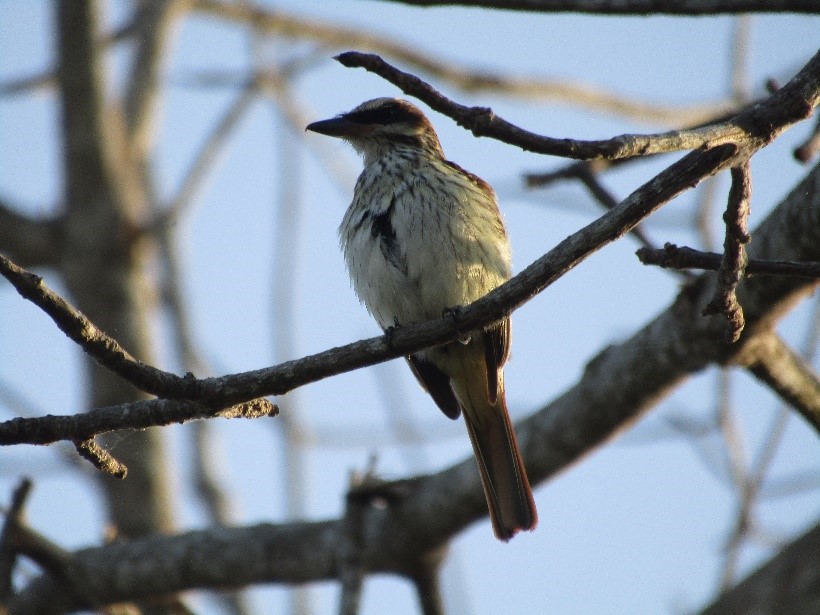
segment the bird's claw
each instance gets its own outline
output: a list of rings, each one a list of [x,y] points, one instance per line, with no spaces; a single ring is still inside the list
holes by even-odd
[[[446,319],[450,319],[456,327],[458,331],[458,324],[464,309],[462,305],[455,305],[457,306],[443,308],[442,317]],[[470,335],[463,335],[458,338],[458,341],[462,344],[468,344],[471,338]]]
[[[447,307],[442,310],[442,318],[450,318],[455,323],[459,320],[463,311],[463,306],[458,305],[451,307]]]
[[[401,326],[397,319],[394,321],[394,325],[389,326],[384,329],[384,333],[385,341],[388,347],[392,348],[393,344],[394,335],[397,330]]]

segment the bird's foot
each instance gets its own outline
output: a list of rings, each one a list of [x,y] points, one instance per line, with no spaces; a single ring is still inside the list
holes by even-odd
[[[394,319],[394,325],[389,326],[384,329],[384,334],[385,342],[389,348],[393,348],[393,341],[395,333],[401,326],[401,325],[397,319]]]
[[[460,305],[449,307],[445,307],[442,311],[442,318],[450,318],[456,324],[460,318],[464,308]]]
[[[456,330],[458,330],[458,324],[464,309],[462,305],[456,305],[456,306],[444,308],[442,312],[442,318],[450,319],[455,326]],[[458,340],[461,344],[469,344],[471,337],[468,333],[459,337]]]

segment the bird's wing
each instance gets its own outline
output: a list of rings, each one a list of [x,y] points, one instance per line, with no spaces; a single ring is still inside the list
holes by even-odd
[[[461,408],[450,385],[450,378],[431,362],[417,355],[409,355],[407,359],[411,369],[423,388],[427,391],[444,414],[451,419],[457,419],[461,412]]]
[[[506,318],[500,323],[485,331],[483,335],[486,367],[487,371],[488,399],[491,404],[495,404],[499,394],[498,387],[499,381],[498,372],[503,366],[509,356],[510,346],[510,319]]]

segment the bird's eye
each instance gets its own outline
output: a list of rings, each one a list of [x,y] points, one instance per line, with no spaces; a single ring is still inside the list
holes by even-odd
[[[389,124],[395,121],[398,116],[398,110],[395,105],[391,103],[379,108],[376,113],[377,121],[381,124]]]
[[[349,120],[363,124],[377,124],[386,125],[406,121],[402,108],[398,105],[392,103],[388,103],[376,108],[363,110],[351,113],[346,116]]]

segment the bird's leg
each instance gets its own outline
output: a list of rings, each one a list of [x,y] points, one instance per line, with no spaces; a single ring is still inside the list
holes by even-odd
[[[458,323],[463,312],[464,308],[460,305],[444,308],[442,312],[442,318],[446,319],[450,319],[455,326],[455,327],[458,332]],[[469,344],[471,337],[470,335],[463,335],[458,338],[458,341],[462,344]]]
[[[388,347],[393,348],[393,338],[397,329],[402,327],[397,318],[394,318],[394,325],[389,326],[384,329],[384,333],[385,341]]]

